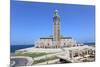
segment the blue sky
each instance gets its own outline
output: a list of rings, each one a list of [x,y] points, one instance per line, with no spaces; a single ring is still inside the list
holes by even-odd
[[[78,42],[94,42],[95,40],[95,6],[89,5],[83,5],[61,4],[47,3],[31,2],[16,1],[12,1],[11,4],[11,44],[15,44],[19,45],[26,44],[33,44],[34,42],[35,41],[41,37],[45,37],[51,35],[52,35],[53,31],[53,18],[52,20],[54,10],[56,9],[59,10],[59,14],[61,19],[61,34],[64,36],[68,36],[68,37],[70,36]]]

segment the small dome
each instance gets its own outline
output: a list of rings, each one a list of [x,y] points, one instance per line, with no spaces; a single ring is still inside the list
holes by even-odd
[[[55,10],[55,13],[58,13],[58,10]]]

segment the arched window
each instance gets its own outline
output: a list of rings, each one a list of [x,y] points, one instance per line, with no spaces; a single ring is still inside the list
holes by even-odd
[[[48,42],[48,47],[50,45]]]
[[[57,46],[56,44],[55,48],[59,47]]]
[[[64,47],[66,44],[67,43],[64,43]]]

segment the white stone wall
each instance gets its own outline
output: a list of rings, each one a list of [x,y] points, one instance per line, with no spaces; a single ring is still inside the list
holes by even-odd
[[[43,48],[52,46],[52,39],[40,39],[36,44],[36,48],[37,46]]]
[[[72,39],[61,39],[61,45],[67,47],[71,47],[71,46],[75,45],[75,41]]]
[[[45,48],[48,47],[55,47],[55,45],[53,45],[53,40],[51,39],[41,39],[37,41],[36,46],[37,47]],[[77,43],[72,39],[61,39],[61,47],[71,47],[75,45]]]

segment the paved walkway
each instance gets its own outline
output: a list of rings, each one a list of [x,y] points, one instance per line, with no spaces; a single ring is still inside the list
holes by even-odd
[[[38,57],[32,59],[34,60],[45,59],[49,57],[52,57],[57,55],[57,53],[53,54],[50,54]]]
[[[51,60],[40,63],[34,65],[36,65],[47,64],[53,64],[59,62],[59,59],[54,59],[56,60]]]

